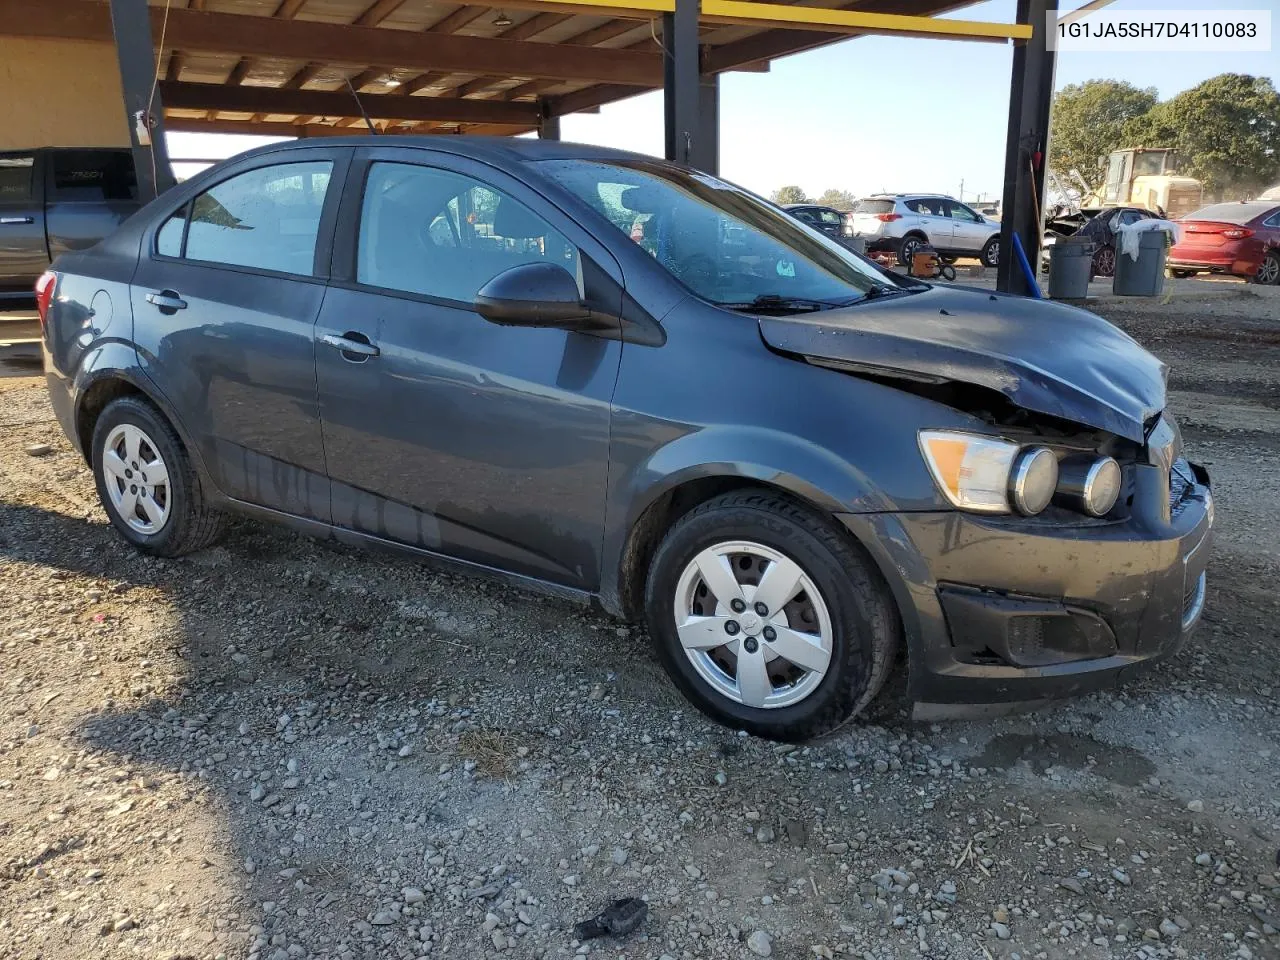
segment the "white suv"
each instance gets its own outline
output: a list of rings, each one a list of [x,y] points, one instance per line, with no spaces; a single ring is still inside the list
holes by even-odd
[[[865,238],[868,251],[893,250],[901,264],[909,264],[913,253],[927,241],[945,258],[978,257],[985,266],[995,267],[999,261],[1000,223],[986,218],[962,203],[948,196],[931,194],[880,194],[860,200],[845,220],[844,233],[848,236]]]

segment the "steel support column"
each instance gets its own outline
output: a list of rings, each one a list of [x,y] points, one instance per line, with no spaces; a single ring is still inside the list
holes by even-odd
[[[699,0],[676,0],[674,13],[664,13],[662,34],[663,50],[665,122],[665,155],[668,160],[687,164],[692,163],[703,133],[700,124],[699,58],[700,54],[698,39]]]
[[[719,74],[701,74],[699,86],[698,121],[698,131],[693,140],[690,162],[694,167],[712,174],[718,174],[719,162]]]
[[[1032,25],[1032,39],[1014,46],[1001,220],[1000,258],[997,273],[997,290],[1026,295],[1030,290],[1014,252],[1013,237],[1016,232],[1032,270],[1038,272],[1040,256],[1040,233],[1043,223],[1045,174],[1049,148],[1049,127],[1055,75],[1055,53],[1047,47],[1048,31],[1047,14],[1057,12],[1059,0],[1017,0],[1017,23]]]
[[[544,99],[539,98],[538,104],[539,108],[539,121],[537,131],[538,138],[557,141],[561,140],[561,129],[560,116],[550,114],[549,105]]]
[[[147,0],[110,0],[111,17],[129,132],[136,170],[139,198],[145,203],[175,184],[165,142],[162,103],[156,85],[156,52],[153,45]]]

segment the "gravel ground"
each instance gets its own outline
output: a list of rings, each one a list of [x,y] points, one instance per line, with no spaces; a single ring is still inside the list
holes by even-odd
[[[1204,624],[1182,655],[1125,687],[1027,715],[920,725],[891,694],[865,722],[808,747],[779,746],[716,727],[686,706],[662,676],[639,630],[561,603],[433,571],[415,562],[348,551],[254,523],[238,522],[222,545],[181,561],[147,559],[125,548],[108,527],[88,473],[58,432],[38,378],[0,378],[0,850],[0,958],[384,958],[447,957],[810,958],[1280,957],[1280,602],[1275,591],[1280,560],[1280,300],[1244,288],[1226,297],[1098,306],[1173,364],[1172,394],[1192,455],[1210,464],[1221,525]],[[627,939],[573,940],[573,924],[624,895],[647,899],[649,918]]]

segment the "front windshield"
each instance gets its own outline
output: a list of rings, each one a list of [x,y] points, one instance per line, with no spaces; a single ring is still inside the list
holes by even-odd
[[[641,246],[692,292],[704,299],[725,306],[760,305],[762,301],[780,301],[812,309],[840,305],[900,288],[891,277],[815,229],[809,228],[760,198],[709,175],[659,162],[621,161],[541,160],[539,168],[597,211],[625,235]]]

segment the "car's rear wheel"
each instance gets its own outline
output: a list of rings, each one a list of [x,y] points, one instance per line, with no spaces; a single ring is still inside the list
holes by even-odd
[[[897,254],[897,262],[901,265],[910,267],[915,253],[928,242],[924,238],[918,235],[910,235],[903,238],[898,247]]]
[[[670,530],[656,553],[647,580],[646,613],[658,656],[673,681],[698,708],[721,723],[775,740],[800,740],[833,730],[865,707],[884,684],[897,644],[898,626],[887,590],[863,552],[829,521],[788,500],[759,490],[726,494],[691,511]]]
[[[225,527],[225,515],[209,507],[182,443],[170,424],[147,402],[132,396],[115,400],[104,409],[95,425],[92,442],[92,464],[99,497],[114,527],[126,540],[145,552],[163,556],[177,556],[203,548],[215,541]]]
[[[1269,251],[1263,259],[1254,278],[1256,283],[1270,285],[1280,284],[1280,254],[1275,251]]]
[[[980,258],[982,263],[985,267],[994,268],[998,266],[1000,254],[1000,239],[998,235],[988,239],[981,251]]]
[[[1094,275],[1109,278],[1114,276],[1116,264],[1116,252],[1114,246],[1104,245],[1098,248],[1093,255],[1092,268]]]

